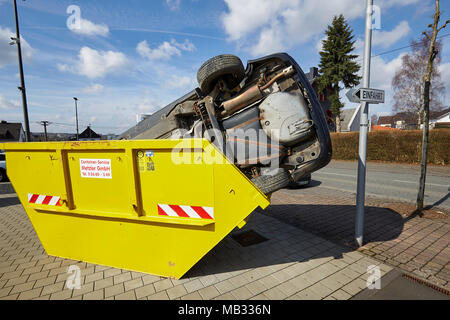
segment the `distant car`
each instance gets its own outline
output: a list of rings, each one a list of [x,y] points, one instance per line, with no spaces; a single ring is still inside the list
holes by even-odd
[[[2,182],[7,181],[6,168],[6,160],[5,155],[4,153],[0,153],[0,182]]]

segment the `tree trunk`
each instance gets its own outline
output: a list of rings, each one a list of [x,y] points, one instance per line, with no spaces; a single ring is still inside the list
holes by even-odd
[[[336,107],[338,111],[336,115],[336,132],[341,132],[341,105],[339,97],[339,83],[335,83],[334,85],[333,92],[334,90],[335,99],[334,103],[336,103]]]
[[[419,212],[423,210],[424,206],[424,199],[427,165],[428,138],[429,130],[429,117],[430,95],[431,80],[433,71],[433,62],[437,55],[437,51],[435,46],[438,32],[447,25],[448,21],[442,27],[438,29],[440,17],[439,0],[435,0],[435,5],[436,9],[434,17],[434,22],[432,26],[432,37],[428,36],[430,40],[430,44],[428,56],[427,69],[424,79],[423,110],[424,123],[423,128],[422,156],[421,167],[421,172],[419,184],[419,189],[417,199],[417,211]]]
[[[431,83],[427,81],[425,82],[424,97],[424,116],[423,131],[422,148],[421,171],[419,186],[419,190],[417,198],[417,211],[422,211],[424,207],[424,198],[426,178],[427,166],[428,137],[429,135],[429,103],[430,87]]]
[[[340,115],[337,115],[335,119],[336,127],[336,132],[341,132],[341,120]]]

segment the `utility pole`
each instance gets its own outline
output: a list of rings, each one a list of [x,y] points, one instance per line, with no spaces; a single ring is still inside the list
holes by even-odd
[[[43,125],[44,129],[44,133],[45,141],[48,141],[47,130],[47,126],[51,124],[49,121],[41,121],[40,124]]]
[[[360,113],[360,124],[359,147],[358,173],[357,184],[356,209],[355,232],[355,241],[360,248],[363,244],[363,240],[365,207],[365,195],[366,173],[366,159],[367,147],[368,125],[368,118],[369,102],[361,102]],[[364,58],[363,73],[363,88],[370,88],[370,73],[371,53],[372,31],[373,0],[367,0],[366,7],[366,20]]]
[[[30,134],[30,130],[27,105],[26,91],[24,77],[22,58],[21,43],[19,28],[18,17],[17,7],[16,0],[14,0],[15,23],[16,29],[16,37],[11,37],[12,42],[10,42],[10,45],[17,44],[18,53],[19,71],[21,82],[21,86],[17,88],[22,92],[23,111],[24,117],[25,133],[25,137],[27,142],[31,141]]]
[[[76,136],[78,142],[79,140],[79,134],[78,119],[77,104],[78,98],[74,97],[73,98],[75,102],[76,119]]]

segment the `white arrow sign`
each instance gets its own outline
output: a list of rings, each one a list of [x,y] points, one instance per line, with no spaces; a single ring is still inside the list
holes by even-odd
[[[356,96],[356,93],[359,93],[359,89],[350,89],[346,94],[346,95],[350,102],[359,103],[360,103],[360,99],[359,96]]]
[[[348,91],[346,95],[349,100],[350,101],[355,103],[366,102],[373,104],[385,103],[385,92],[384,90],[380,90],[367,88],[359,88],[357,89],[352,89]]]

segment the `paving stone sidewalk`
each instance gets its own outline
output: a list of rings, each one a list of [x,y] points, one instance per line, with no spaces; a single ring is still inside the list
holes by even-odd
[[[406,272],[427,280],[450,291],[450,221],[448,213],[437,210],[439,214],[432,219],[417,217],[405,216],[402,207],[412,207],[408,204],[375,197],[367,197],[366,204],[364,239],[365,244],[359,251],[380,261],[399,268]],[[354,250],[355,206],[355,194],[324,187],[313,181],[313,187],[294,190],[281,190],[272,196],[272,205],[265,210],[264,214],[301,229],[315,234]]]
[[[364,289],[368,278],[368,267],[372,265],[380,266],[382,276],[393,269],[392,267],[345,246],[335,243],[266,215],[255,212],[243,230],[234,230],[233,235],[252,229],[269,240],[247,247],[242,247],[229,235],[191,269],[181,280],[169,279],[141,273],[48,256],[45,252],[17,197],[13,194],[0,196],[0,299],[106,299],[110,300],[133,299],[145,300],[178,299],[200,300],[221,299],[241,300],[248,299],[339,299],[349,299]],[[65,285],[68,276],[67,269],[71,264],[81,267],[81,289],[68,290]]]

